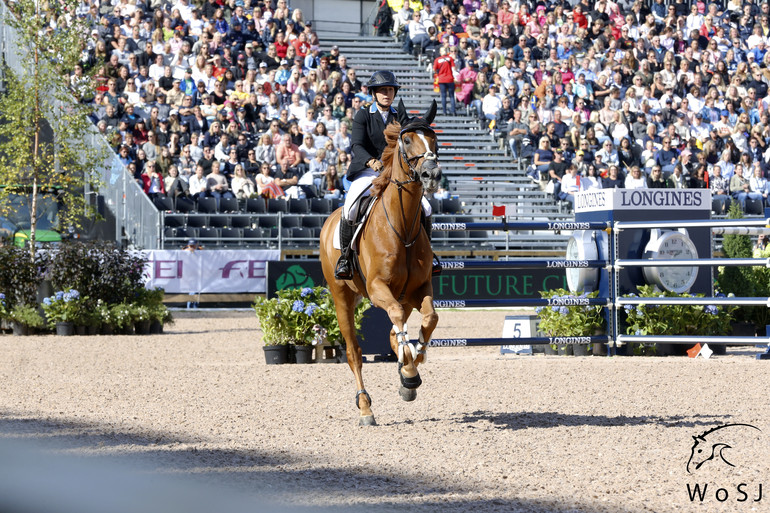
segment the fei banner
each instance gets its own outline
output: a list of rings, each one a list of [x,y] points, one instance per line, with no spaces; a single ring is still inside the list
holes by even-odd
[[[264,293],[266,289],[266,262],[280,259],[280,251],[276,250],[154,250],[144,252],[148,258],[146,272],[148,278],[147,287],[162,287],[168,293]]]

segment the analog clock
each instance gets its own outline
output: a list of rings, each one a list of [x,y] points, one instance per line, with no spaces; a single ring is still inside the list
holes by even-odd
[[[578,230],[574,231],[567,244],[566,257],[567,260],[598,260],[598,249],[595,230]],[[590,292],[596,290],[599,278],[599,268],[567,268],[566,272],[567,284],[570,291],[575,292],[579,291]]]
[[[652,229],[650,239],[645,249],[644,257],[648,259],[684,259],[691,260],[698,259],[697,248],[689,237],[686,229],[681,229],[677,231],[667,231],[663,232],[659,229]],[[652,284],[669,291],[681,294],[687,292],[694,285],[698,272],[698,267],[665,267],[649,266],[643,268],[644,277],[648,284]]]

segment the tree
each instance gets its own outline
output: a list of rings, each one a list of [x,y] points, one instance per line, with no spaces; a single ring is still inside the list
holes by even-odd
[[[56,191],[60,207],[59,218],[60,228],[82,228],[83,219],[95,217],[95,210],[88,205],[85,194],[87,190],[94,191],[98,189],[99,168],[107,157],[89,143],[94,130],[87,116],[93,107],[77,101],[66,80],[77,63],[90,30],[86,18],[74,15],[79,2],[75,0],[59,0],[46,6],[41,0],[20,0],[13,3],[13,10],[5,10],[4,22],[16,33],[15,48],[12,43],[3,68],[6,90],[0,97],[0,186],[0,215],[7,215],[9,209],[15,208],[10,195],[26,196],[30,219],[29,225],[30,258],[34,260],[38,219],[38,194]],[[17,65],[7,65],[15,60]]]

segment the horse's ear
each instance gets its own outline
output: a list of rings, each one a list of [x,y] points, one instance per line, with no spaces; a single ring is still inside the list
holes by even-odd
[[[434,99],[423,117],[428,124],[432,123],[436,115],[437,111],[437,103],[435,99]]]
[[[397,117],[399,122],[402,126],[408,124],[409,117],[402,99],[400,99],[397,108]]]

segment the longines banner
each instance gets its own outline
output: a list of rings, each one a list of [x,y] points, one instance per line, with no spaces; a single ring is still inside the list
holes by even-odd
[[[280,250],[219,250],[215,251],[155,250],[145,251],[148,261],[146,269],[148,277],[148,287],[163,287],[167,293],[264,293],[266,289],[266,262],[280,259]]]
[[[564,269],[542,269],[505,270],[467,269],[446,270],[433,279],[434,291],[434,299],[439,300],[518,298],[540,298],[539,291],[567,287]],[[320,262],[315,260],[295,260],[293,261],[270,261],[267,268],[267,294],[269,298],[278,290],[297,287],[312,287],[324,283]]]

